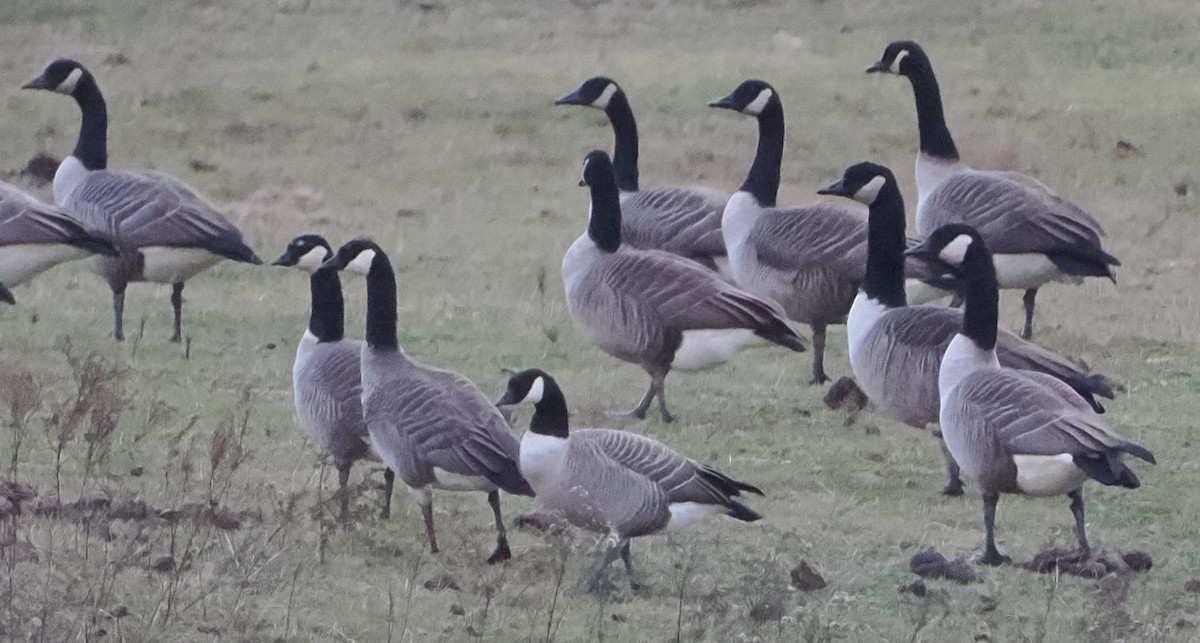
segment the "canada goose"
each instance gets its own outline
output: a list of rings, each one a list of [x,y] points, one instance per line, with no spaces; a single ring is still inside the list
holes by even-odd
[[[867,395],[888,413],[913,427],[922,428],[938,423],[939,412],[938,377],[941,360],[950,342],[962,325],[962,310],[925,306],[907,307],[904,286],[905,215],[903,200],[893,173],[884,166],[861,162],[846,169],[842,178],[818,192],[852,198],[869,206],[869,223],[866,276],[849,312],[847,327],[850,361],[856,380]],[[1042,372],[1066,382],[1098,412],[1104,411],[1094,396],[1112,398],[1114,393],[1106,379],[1007,331],[999,330],[996,351],[1000,366]],[[962,489],[958,466],[942,443],[948,477],[943,494],[960,496]]]
[[[368,431],[362,415],[361,356],[363,341],[344,339],[344,306],[339,276],[333,267],[317,269],[334,254],[327,241],[319,235],[307,234],[294,238],[272,265],[295,267],[310,273],[311,309],[309,324],[298,345],[292,373],[295,406],[300,423],[323,450],[332,456],[339,475],[340,519],[344,523],[348,517],[347,483],[353,462],[369,456],[370,448]],[[395,473],[390,468],[385,471],[384,504],[380,517],[388,518]]]
[[[83,224],[56,207],[44,203],[12,185],[0,181],[0,280],[12,286],[20,285],[37,274],[59,263],[84,257],[94,253],[113,256],[119,254],[112,243],[88,231]]]
[[[1104,484],[1135,488],[1141,485],[1137,477],[1121,460],[1124,452],[1154,464],[1155,458],[1148,450],[1113,433],[1080,395],[1061,381],[1043,373],[1001,368],[997,358],[998,285],[993,259],[980,233],[965,224],[949,224],[934,231],[923,243],[906,253],[953,272],[961,279],[965,305],[961,328],[944,352],[939,373],[940,424],[947,447],[964,471],[976,480],[982,495],[986,542],[980,562],[995,566],[1009,560],[997,550],[994,538],[995,509],[1000,492],[1041,496],[1066,494],[1070,497],[1081,559],[1090,553],[1085,531],[1082,483],[1090,477]]]
[[[519,445],[499,411],[466,377],[454,372],[427,367],[410,359],[399,346],[397,334],[397,288],[392,266],[384,251],[370,240],[358,239],[345,243],[322,267],[361,273],[367,275],[367,314],[365,342],[361,352],[362,407],[369,434],[376,452],[420,500],[431,553],[438,553],[432,513],[432,492],[434,488],[458,491],[485,491],[493,511],[498,535],[496,549],[487,560],[490,564],[511,558],[501,513],[498,488],[513,494],[533,496],[534,492],[518,468]]]
[[[587,80],[574,91],[555,101],[555,105],[575,105],[591,107],[604,111],[612,125],[615,143],[612,161],[622,207],[622,241],[635,248],[665,250],[694,260],[732,279],[721,230],[721,216],[730,195],[713,189],[693,186],[681,187],[662,187],[646,190],[639,189],[637,124],[625,93],[614,80],[599,76]]]
[[[97,258],[91,269],[107,281],[113,293],[115,339],[123,340],[123,311],[127,283],[141,281],[171,284],[175,326],[172,341],[181,342],[182,290],[187,280],[223,259],[259,265],[261,261],[243,241],[241,232],[229,222],[209,202],[180,180],[159,172],[107,171],[106,137],[107,117],[105,101],[92,74],[75,60],[60,59],[51,63],[40,76],[23,85],[23,89],[43,89],[73,96],[83,114],[76,150],[61,163],[54,177],[53,190],[56,203],[99,234],[114,241],[120,256]]]
[[[861,213],[833,203],[817,203],[802,207],[782,209],[776,207],[784,142],[784,115],[781,101],[775,89],[764,81],[746,80],[727,96],[708,104],[712,107],[724,108],[755,117],[760,127],[757,151],[744,183],[729,201],[723,213],[722,229],[735,282],[755,295],[780,303],[789,319],[811,326],[813,333],[812,385],[829,381],[824,368],[824,350],[827,324],[843,323],[866,270],[866,219]]]
[[[598,564],[585,583],[588,590],[594,590],[605,569],[620,555],[626,565],[631,584],[636,589],[630,553],[630,538],[685,527],[708,515],[721,512],[747,523],[759,520],[762,516],[735,499],[744,492],[762,495],[761,490],[694,461],[649,438],[624,431],[600,428],[570,430],[566,400],[555,380],[542,370],[530,369],[513,374],[496,406],[530,403],[536,407],[528,430],[521,439],[520,469],[537,493],[538,503],[550,512],[560,513],[575,526],[608,534]]]
[[[961,222],[975,227],[987,242],[996,263],[997,278],[1002,289],[1024,289],[1025,319],[1021,337],[1031,339],[1035,299],[1039,288],[1051,282],[1081,283],[1083,277],[1106,277],[1116,282],[1112,267],[1121,263],[1100,246],[1105,231],[1092,216],[1056,195],[1051,189],[1032,177],[1018,172],[973,170],[961,161],[946,123],[939,88],[929,60],[922,48],[912,41],[896,41],[887,46],[881,59],[866,68],[867,73],[882,72],[906,76],[912,84],[918,119],[920,150],[916,163],[917,204],[916,219],[917,234],[924,237],[943,224]]]
[[[724,282],[717,274],[665,251],[631,249],[621,244],[621,206],[609,156],[598,149],[585,156],[581,185],[590,187],[591,205],[587,231],[570,246],[563,259],[562,271],[568,309],[578,326],[598,348],[619,359],[640,365],[651,376],[651,387],[631,414],[641,419],[657,395],[661,417],[667,423],[673,419],[666,406],[663,380],[673,367],[702,368],[727,360],[752,334],[800,353],[805,345],[775,305]],[[735,333],[717,333],[726,329],[745,329]]]

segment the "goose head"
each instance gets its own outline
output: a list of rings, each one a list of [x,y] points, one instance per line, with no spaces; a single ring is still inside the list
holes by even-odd
[[[988,252],[985,244],[977,230],[966,224],[955,223],[942,226],[935,230],[921,243],[906,250],[905,255],[924,261],[940,269],[951,273],[958,277],[962,277],[964,273],[963,268],[970,256]]]
[[[321,264],[320,269],[330,269],[353,272],[365,275],[369,273],[377,256],[386,256],[380,246],[368,239],[354,239],[342,245],[334,255]]]
[[[903,40],[890,43],[879,60],[866,68],[866,73],[889,73],[908,76],[915,72],[922,61],[928,65],[928,58],[919,45],[912,41]]]
[[[582,175],[579,183],[579,187],[589,187],[595,189],[605,189],[611,184],[615,185],[611,159],[605,150],[593,150],[585,156],[582,168]]]
[[[505,392],[495,403],[496,406],[507,406],[527,403],[537,405],[542,401],[548,387],[556,387],[555,381],[544,371],[535,368],[521,371],[512,375],[507,384]]]
[[[326,239],[318,235],[312,234],[304,234],[293,239],[278,258],[273,261],[271,265],[297,268],[312,273],[334,254]]]
[[[572,92],[556,100],[554,105],[571,105],[592,107],[605,111],[613,97],[622,91],[615,81],[603,76],[597,76],[587,80]]]
[[[758,117],[774,108],[781,108],[781,103],[775,90],[770,84],[760,80],[745,80],[732,93],[720,99],[710,102],[707,106],[732,110],[748,115]]]
[[[87,79],[94,83],[94,79],[89,71],[76,61],[68,59],[57,59],[49,64],[40,76],[24,84],[21,89],[41,89],[70,95],[74,95],[82,79]]]
[[[842,178],[817,191],[818,194],[840,196],[856,200],[869,206],[873,204],[884,186],[890,183],[895,186],[895,179],[893,173],[886,167],[868,162],[863,162],[847,167]]]

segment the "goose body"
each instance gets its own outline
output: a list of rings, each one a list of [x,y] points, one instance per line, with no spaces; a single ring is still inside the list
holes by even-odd
[[[592,205],[588,229],[567,250],[561,268],[569,313],[590,341],[600,349],[622,360],[640,365],[652,377],[651,387],[632,414],[643,418],[653,398],[657,396],[663,421],[673,419],[666,407],[662,380],[673,367],[704,368],[723,361],[756,336],[796,351],[803,351],[802,341],[775,305],[731,285],[712,272],[664,251],[626,248],[621,239],[621,209],[608,156],[600,150],[588,154],[584,167],[584,183],[591,189]]]
[[[1000,288],[1024,290],[1025,320],[1021,336],[1030,339],[1037,290],[1050,282],[1080,283],[1084,277],[1106,277],[1115,281],[1114,267],[1121,263],[1102,248],[1103,229],[1094,217],[1059,196],[1038,180],[1018,172],[973,170],[961,160],[945,121],[939,87],[927,55],[915,42],[899,41],[889,44],[880,60],[867,68],[867,72],[886,72],[905,76],[911,81],[917,110],[921,149],[916,162],[918,201],[916,212],[917,233],[924,238],[941,226],[952,223],[965,223],[979,231],[991,250]]]
[[[961,329],[952,339],[942,359],[938,381],[940,404],[939,422],[948,449],[965,472],[976,481],[982,494],[986,537],[981,563],[1000,564],[1009,560],[997,550],[994,537],[995,507],[1002,492],[1039,496],[1065,494],[1070,497],[1080,555],[1084,557],[1090,552],[1085,530],[1082,484],[1088,477],[1107,485],[1137,488],[1141,481],[1123,461],[1124,453],[1154,463],[1154,457],[1147,449],[1124,439],[1112,431],[1078,393],[1058,379],[1042,373],[1002,368],[997,358],[998,287],[993,260],[980,233],[960,223],[942,227],[909,253],[958,272],[964,284],[965,307]]]
[[[609,429],[570,429],[565,398],[554,379],[536,368],[514,374],[497,405],[532,403],[536,407],[529,430],[521,439],[521,470],[537,493],[539,506],[562,516],[578,527],[610,535],[612,541],[586,585],[593,589],[604,569],[620,554],[624,559],[632,581],[633,572],[629,551],[630,538],[687,527],[707,516],[722,513],[750,523],[762,517],[737,499],[743,492],[762,494],[756,487],[733,479],[705,465],[701,465],[654,440],[628,432]]]
[[[866,265],[867,222],[861,211],[828,202],[801,207],[776,208],[785,132],[782,103],[773,87],[763,81],[747,80],[727,96],[709,104],[756,117],[760,127],[757,152],[744,184],[730,199],[723,214],[722,229],[735,282],[756,295],[779,303],[790,320],[809,325],[813,331],[814,355],[812,369],[812,384],[829,381],[823,365],[826,326],[845,322],[853,300],[864,277]],[[935,288],[919,288],[923,292],[922,299],[941,296]]]
[[[86,257],[93,254],[117,255],[117,251],[111,242],[88,229],[84,224],[57,207],[46,204],[12,185],[0,181],[0,280],[11,286],[19,285],[56,264]]]
[[[420,500],[431,553],[438,553],[432,510],[432,490],[485,491],[494,515],[498,535],[497,546],[487,562],[497,562],[511,557],[501,516],[499,491],[532,496],[534,492],[518,468],[519,444],[510,432],[504,418],[475,385],[458,373],[425,366],[409,358],[399,346],[396,331],[396,280],[389,260],[376,243],[357,239],[342,246],[322,267],[366,273],[368,294],[367,331],[361,354],[362,412],[372,444],[378,454]]]
[[[114,295],[114,338],[123,339],[124,294],[128,283],[143,281],[173,285],[174,341],[181,341],[182,291],[186,281],[224,259],[260,265],[261,261],[244,242],[241,233],[213,205],[184,182],[160,172],[107,171],[107,115],[105,101],[92,74],[76,61],[61,59],[51,63],[41,75],[23,87],[48,90],[73,96],[80,108],[83,119],[75,151],[60,164],[54,179],[55,202],[86,226],[116,246],[119,256],[95,258],[91,269],[107,281]]]
[[[295,267],[310,273],[311,309],[309,324],[298,345],[292,373],[294,401],[299,422],[321,449],[332,457],[339,474],[340,518],[344,523],[348,518],[347,484],[352,464],[370,455],[370,439],[362,411],[361,360],[363,341],[344,338],[344,301],[337,271],[331,268],[318,270],[319,266],[332,256],[332,249],[324,238],[317,235],[303,235],[292,240],[273,265]],[[385,474],[385,494],[381,517],[389,517],[394,472],[389,468]]]
[[[849,167],[842,178],[820,191],[863,201],[869,206],[869,234],[865,280],[851,307],[847,324],[850,363],[856,380],[865,393],[888,414],[918,429],[938,424],[939,417],[939,374],[942,358],[950,342],[962,327],[962,310],[925,306],[908,306],[905,297],[903,269],[906,244],[904,203],[894,176],[888,168],[870,163],[862,163]],[[1114,393],[1105,379],[1041,347],[1001,329],[995,351],[1002,367],[1040,371],[1066,383],[1098,411],[1103,411],[1095,396],[1112,397]],[[944,448],[948,477],[943,493],[958,496],[962,491],[958,465]]]
[[[625,93],[615,81],[605,77],[594,77],[586,81],[573,92],[556,100],[555,105],[579,105],[599,109],[605,112],[613,129],[615,144],[612,162],[620,196],[622,212],[622,242],[634,248],[662,250],[691,259],[731,279],[721,227],[721,219],[729,194],[710,188],[697,186],[662,187],[640,190],[638,164],[638,136],[635,118]]]

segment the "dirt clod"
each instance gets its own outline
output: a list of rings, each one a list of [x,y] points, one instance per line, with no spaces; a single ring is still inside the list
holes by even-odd
[[[450,606],[450,612],[452,615],[461,616],[465,614],[464,608],[460,604],[455,603]]]
[[[20,171],[20,175],[27,180],[40,187],[48,184],[52,182],[55,174],[60,163],[60,159],[45,153],[39,152],[29,159],[25,167]]]
[[[432,578],[426,581],[423,585],[425,589],[432,591],[438,591],[448,589],[458,591],[460,588],[454,579],[448,575],[443,575]]]
[[[1200,594],[1200,579],[1195,579],[1195,578],[1188,581],[1184,584],[1184,589],[1186,592]]]
[[[150,567],[153,571],[164,572],[164,573],[172,571],[175,567],[175,561],[173,557],[169,555],[164,555],[153,560]]]
[[[977,583],[980,579],[971,566],[963,557],[951,561],[935,550],[929,549],[914,554],[910,561],[910,571],[924,578],[943,578],[952,580],[961,584]]]
[[[825,588],[827,586],[827,582],[820,573],[806,562],[802,560],[796,567],[791,570],[790,574],[792,586],[803,591],[813,591]]]
[[[911,583],[900,588],[900,593],[909,593],[918,597],[925,597],[928,592],[927,587],[922,579],[917,579]]]
[[[852,377],[843,376],[834,383],[823,398],[824,403],[833,410],[843,410],[845,416],[844,423],[847,427],[854,424],[860,412],[867,406],[869,399]]]
[[[1132,571],[1141,572],[1150,570],[1153,566],[1153,562],[1149,554],[1140,550],[1131,550],[1122,554],[1122,558]]]

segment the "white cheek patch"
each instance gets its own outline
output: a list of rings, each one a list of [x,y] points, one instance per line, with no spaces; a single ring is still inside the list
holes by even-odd
[[[520,403],[527,403],[536,404],[542,401],[544,393],[544,379],[539,375],[534,381],[529,391]]]
[[[346,271],[356,272],[365,275],[369,273],[374,259],[376,255],[375,251],[371,249],[366,249],[359,253],[346,267]]]
[[[949,264],[957,266],[962,264],[966,253],[972,242],[972,238],[965,234],[960,234],[944,247],[939,254],[939,258]]]
[[[759,115],[765,108],[773,93],[770,89],[763,89],[756,98],[743,109],[744,113],[755,116]]]
[[[74,91],[75,87],[83,73],[82,69],[77,67],[71,71],[67,78],[56,87],[55,91],[66,94],[70,94]]]
[[[324,262],[327,257],[327,253],[324,247],[317,246],[311,249],[298,260],[297,267],[307,270],[310,272],[314,271]]]
[[[901,50],[894,59],[889,68],[890,71],[895,74],[900,74],[900,66],[903,59],[909,55],[908,50]]]
[[[618,89],[617,85],[610,83],[604,90],[598,98],[592,102],[592,106],[601,109],[606,109],[611,99]]]
[[[885,177],[881,176],[875,176],[858,190],[854,195],[854,199],[864,204],[871,205],[875,200],[879,192],[886,183]]]
[[[580,185],[588,185],[586,176],[588,167],[591,161],[590,158],[584,161],[581,174]]]

